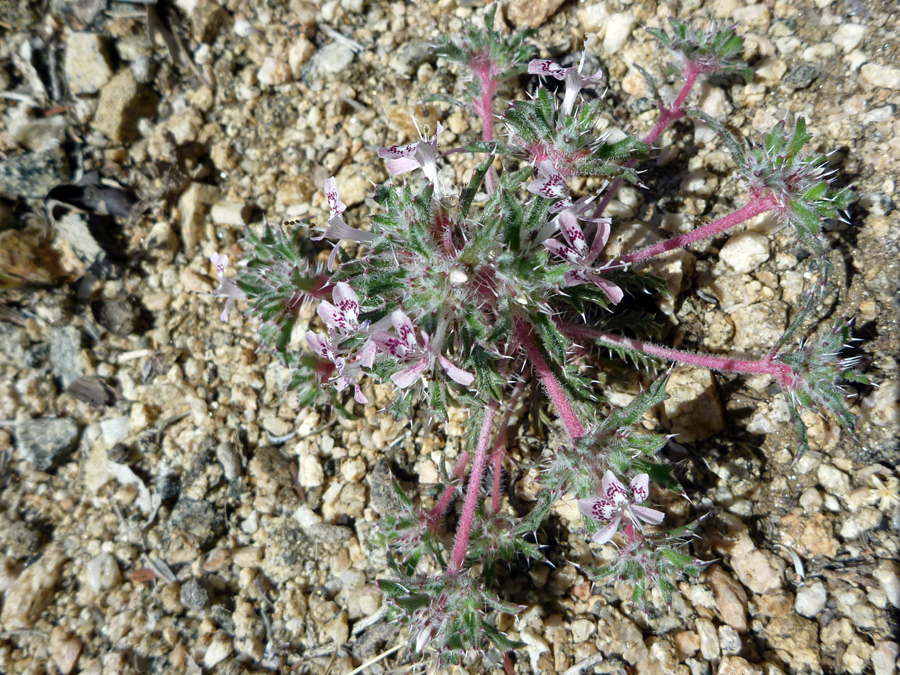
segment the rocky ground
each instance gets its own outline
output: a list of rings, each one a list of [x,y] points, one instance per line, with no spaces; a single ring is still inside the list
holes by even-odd
[[[428,44],[479,19],[485,8],[475,0],[433,2],[184,0],[177,5],[75,0],[33,4],[0,3],[0,482],[0,673],[344,673],[390,650],[368,673],[423,672],[429,660],[410,661],[405,631],[383,619],[377,578],[386,574],[384,552],[370,542],[375,523],[390,503],[384,491],[391,465],[408,486],[434,484],[439,460],[459,457],[462,418],[429,433],[425,419],[408,426],[378,413],[381,388],[369,386],[371,404],[350,421],[326,407],[298,408],[277,362],[256,350],[253,325],[235,312],[223,323],[210,253],[239,254],[243,227],[306,216],[319,225],[327,211],[321,183],[335,174],[352,223],[366,222],[372,185],[388,179],[376,147],[416,139],[415,125],[444,123],[443,148],[473,137],[478,128],[466,111],[421,102],[428,94],[456,92],[456,74],[429,54]],[[891,0],[705,1],[505,2],[501,23],[539,28],[533,43],[543,56],[560,58],[586,47],[608,74],[609,125],[645,134],[657,117],[633,63],[661,73],[665,57],[641,26],[664,26],[667,17],[733,22],[746,38],[745,58],[757,69],[754,82],[718,81],[704,86],[696,103],[751,140],[786,115],[807,117],[816,147],[860,194],[847,222],[829,226],[835,285],[816,315],[822,326],[839,316],[855,316],[856,351],[876,387],[858,388],[859,439],[848,438],[831,420],[810,418],[813,450],[792,468],[794,441],[783,398],[768,380],[675,369],[667,402],[654,421],[680,434],[682,475],[694,504],[668,504],[670,515],[710,514],[694,552],[715,562],[699,580],[684,580],[671,608],[635,609],[628,588],[591,585],[578,568],[596,557],[570,504],[558,503],[548,527],[553,563],[518,571],[522,615],[498,618],[499,627],[524,644],[509,664],[517,672],[672,674],[894,673],[897,645],[900,423],[898,219],[900,38]],[[694,248],[662,269],[676,295],[662,306],[676,343],[717,353],[758,353],[775,342],[811,278],[793,238],[764,219],[750,224],[751,235]],[[621,222],[617,240],[646,235],[646,222],[672,233],[737,207],[742,198],[728,158],[710,130],[682,122],[663,137],[661,160],[647,172],[648,190],[625,189],[611,207]],[[522,433],[511,453],[525,469],[536,462],[547,442]],[[447,160],[447,178],[461,180],[472,161],[457,155]],[[484,668],[503,673],[502,654],[487,653]]]

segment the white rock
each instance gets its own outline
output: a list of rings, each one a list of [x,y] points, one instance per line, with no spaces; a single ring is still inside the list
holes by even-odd
[[[801,495],[799,501],[801,507],[808,513],[815,513],[821,510],[823,503],[823,499],[819,491],[812,487],[805,490]]]
[[[897,658],[900,653],[900,646],[895,642],[885,641],[878,644],[876,649],[873,653],[871,659],[875,675],[893,675],[895,671],[895,665]]]
[[[324,483],[324,471],[320,459],[315,455],[303,455],[299,458],[298,471],[298,479],[301,485],[305,488],[317,487]]]
[[[312,510],[306,504],[302,504],[294,513],[294,517],[304,530],[312,527],[322,522],[322,518]]]
[[[573,621],[571,625],[572,639],[575,644],[586,641],[593,635],[596,630],[596,625],[592,622],[585,619],[578,619],[580,620]]]
[[[764,234],[747,231],[733,235],[726,243],[720,251],[720,258],[737,272],[742,273],[748,273],[756,269],[764,262],[769,259],[769,244],[768,239]]]
[[[615,53],[626,43],[635,24],[635,19],[632,14],[623,12],[611,15],[607,21],[606,26],[606,32],[603,43],[604,52],[609,56]]]
[[[233,650],[233,644],[231,638],[224,633],[218,632],[213,638],[203,658],[203,664],[205,668],[212,668],[223,661],[231,655]]]
[[[699,637],[701,653],[704,659],[708,661],[718,660],[720,653],[720,648],[718,635],[715,627],[709,619],[701,618],[697,618],[695,625]]]
[[[836,52],[836,47],[832,44],[823,42],[809,47],[803,51],[802,56],[803,60],[814,62],[823,62],[833,58]]]
[[[866,27],[862,25],[845,23],[839,26],[837,30],[831,37],[831,42],[840,48],[843,52],[848,53],[857,47],[862,40],[866,31]]]
[[[732,655],[737,655],[741,653],[742,645],[741,638],[737,632],[733,627],[726,625],[722,625],[718,627],[718,635],[721,650],[723,654]]]
[[[110,58],[103,38],[99,33],[75,32],[70,35],[66,42],[65,68],[66,79],[73,94],[95,94],[112,79],[113,71],[110,65]]]
[[[527,628],[520,633],[521,640],[526,644],[526,648],[529,654],[532,670],[538,672],[538,661],[541,654],[549,651],[549,646],[544,639],[529,628]]]
[[[576,15],[581,25],[582,29],[586,32],[599,32],[604,30],[608,21],[609,15],[609,11],[605,2],[599,2],[589,5],[580,7],[576,11]]]
[[[796,611],[801,615],[808,618],[816,618],[824,609],[827,599],[827,591],[824,585],[820,580],[810,585],[800,588],[797,592],[794,605]]]
[[[288,60],[290,68],[295,79],[299,79],[301,75],[303,66],[306,65],[315,53],[316,49],[314,44],[304,36],[300,36],[294,44],[290,48],[288,56]]]
[[[829,492],[835,495],[845,495],[850,492],[849,483],[849,478],[846,474],[830,464],[824,463],[818,467],[817,476],[820,484]]]
[[[130,421],[128,417],[123,416],[104,420],[99,423],[103,441],[110,447],[123,440],[128,436]]]
[[[94,593],[100,593],[116,587],[121,583],[121,576],[117,561],[110,553],[100,553],[89,561],[86,565],[88,583]]]
[[[292,73],[289,65],[280,60],[270,57],[266,57],[257,75],[260,84],[268,86],[280,85],[291,81]]]
[[[894,68],[878,64],[868,63],[861,67],[860,71],[862,78],[875,87],[881,87],[896,90],[900,89],[900,68]]]
[[[332,75],[343,73],[350,65],[354,57],[353,51],[347,46],[341,43],[334,42],[327,45],[317,52],[314,58],[316,66],[320,73],[327,75]]]
[[[873,572],[873,576],[879,581],[886,596],[889,601],[895,608],[900,609],[900,578],[898,578],[898,567],[896,563],[892,561],[883,560]]]

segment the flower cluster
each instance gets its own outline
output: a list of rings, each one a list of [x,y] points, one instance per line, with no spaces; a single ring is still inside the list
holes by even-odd
[[[367,381],[380,382],[391,414],[410,420],[420,408],[445,421],[451,405],[467,409],[466,451],[432,506],[396,490],[401,506],[382,520],[382,538],[395,579],[382,581],[382,588],[409,629],[413,653],[435,652],[444,665],[492,645],[505,650],[516,646],[495,627],[497,612],[515,613],[518,607],[500,598],[500,566],[545,559],[537,534],[556,499],[576,499],[595,545],[616,544],[615,562],[592,573],[632,583],[635,601],[646,604],[652,587],[670,601],[676,574],[696,574],[704,564],[686,552],[693,524],[661,531],[673,519],[650,505],[651,483],[674,498],[685,495],[659,451],[671,437],[644,431],[642,417],[666,398],[664,376],[622,409],[602,402],[603,377],[626,366],[598,358],[598,348],[642,365],[655,367],[659,358],[729,371],[772,375],[788,392],[796,421],[801,409],[827,409],[852,429],[841,381],[864,382],[838,354],[849,339],[846,325],[796,351],[777,351],[759,360],[730,359],[671,349],[647,341],[661,335],[661,323],[634,296],[657,292],[665,284],[642,266],[644,261],[718,235],[762,213],[773,212],[797,229],[801,241],[822,252],[821,225],[846,205],[850,192],[830,193],[823,160],[800,153],[808,138],[804,121],[779,125],[750,153],[716,122],[686,106],[697,79],[715,73],[743,73],[740,39],[728,27],[699,32],[673,20],[673,34],[651,30],[677,57],[683,89],[670,104],[657,97],[659,120],[645,139],[604,134],[597,123],[603,99],[583,100],[582,90],[600,83],[602,72],[583,73],[584,61],[567,69],[548,59],[534,59],[522,33],[507,37],[493,29],[495,7],[486,13],[484,27],[442,42],[438,52],[469,71],[469,106],[482,120],[482,138],[461,148],[441,148],[444,125],[412,142],[379,148],[392,180],[375,188],[376,212],[368,223],[358,222],[340,198],[335,177],[323,183],[330,217],[310,240],[334,243],[324,269],[307,261],[297,235],[266,225],[261,235],[248,234],[249,253],[234,281],[225,276],[227,256],[213,254],[226,320],[233,301],[247,301],[249,315],[259,321],[261,342],[279,355],[304,406],[313,403],[325,382],[336,406],[371,405],[363,389]],[[735,212],[659,243],[600,262],[615,223],[603,213],[622,181],[639,182],[636,166],[666,127],[688,114],[714,125],[733,152],[747,184],[748,203]],[[531,423],[540,427],[548,403],[556,414],[564,439],[543,458],[542,489],[530,511],[515,502],[503,479],[513,468],[511,418],[534,414]],[[562,102],[546,87],[496,113],[498,87],[525,72],[565,82]],[[464,186],[446,186],[442,151],[484,153]],[[576,177],[606,179],[602,194],[573,195]],[[444,530],[442,520],[457,497],[464,499],[454,531]],[[493,137],[495,115],[509,132],[503,139]],[[359,244],[354,256],[340,248],[343,240]],[[291,347],[303,336],[309,351],[299,354]],[[300,310],[315,302],[315,313]]]

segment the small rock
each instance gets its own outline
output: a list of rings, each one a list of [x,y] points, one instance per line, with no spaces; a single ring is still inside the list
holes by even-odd
[[[724,410],[716,387],[714,375],[707,369],[696,369],[684,366],[678,366],[673,369],[666,387],[669,398],[662,404],[670,431],[678,436],[678,441],[684,443],[710,438],[724,428]]]
[[[70,181],[71,175],[67,158],[62,148],[58,147],[36,152],[31,152],[11,156],[0,163],[0,192],[11,197],[20,197],[32,199],[43,199],[52,188]]]
[[[599,32],[606,26],[609,16],[609,10],[605,2],[600,2],[589,5],[581,5],[576,11],[576,15],[581,25],[581,27],[586,33],[591,32]]]
[[[100,91],[113,77],[113,71],[110,64],[110,56],[102,34],[86,32],[75,32],[70,34],[66,42],[65,69],[66,78],[71,92],[76,95],[85,94],[94,94]]]
[[[624,12],[619,12],[611,15],[606,23],[606,31],[603,42],[603,48],[606,55],[610,55],[614,54],[620,50],[628,39],[636,21],[634,16],[630,13]]]
[[[167,562],[171,564],[193,562],[218,539],[224,529],[223,514],[205,501],[195,500],[182,495],[173,508],[167,524],[167,531],[164,538]]]
[[[520,632],[521,641],[525,643],[533,672],[540,672],[538,664],[541,654],[548,652],[550,648],[547,642],[538,634],[530,628],[526,628]]]
[[[389,61],[389,67],[398,74],[404,77],[411,77],[416,71],[419,66],[431,58],[432,48],[430,43],[418,41],[405,43],[393,53]]]
[[[220,631],[215,634],[207,649],[203,659],[203,664],[205,668],[212,669],[231,655],[233,651],[233,646],[232,639],[225,633]]]
[[[599,632],[596,646],[601,651],[607,654],[620,654],[625,662],[632,666],[642,661],[648,657],[649,651],[644,642],[643,636],[640,630],[631,620],[625,617],[617,610],[611,607],[602,607],[598,617],[598,625],[604,626],[604,630]]]
[[[720,651],[719,638],[715,626],[709,619],[703,618],[697,618],[695,625],[699,639],[699,643],[701,654],[706,661],[714,661],[720,658]]]
[[[303,572],[304,562],[314,556],[316,543],[307,536],[298,522],[291,516],[274,517],[266,518],[262,523],[265,534],[265,552],[262,570],[274,583],[282,583],[295,578]]]
[[[16,435],[17,447],[22,456],[39,470],[46,471],[71,452],[78,437],[79,429],[75,421],[69,418],[40,418],[21,422],[16,429]]]
[[[800,90],[808,88],[820,75],[820,68],[811,64],[801,63],[792,67],[787,73],[782,81],[782,85],[791,90]]]
[[[48,233],[32,226],[22,230],[10,229],[0,232],[0,275],[37,285],[54,285],[65,279],[68,275],[61,267],[60,260],[56,252],[49,246]],[[0,212],[0,223],[7,220]]]
[[[181,196],[179,203],[181,211],[181,236],[183,245],[188,251],[192,251],[201,241],[212,237],[212,228],[206,221],[206,217],[209,207],[219,198],[219,190],[215,186],[194,182],[188,188]]]
[[[110,590],[116,587],[121,583],[122,579],[118,564],[114,557],[109,553],[103,553],[99,554],[86,563],[86,570],[88,583],[92,591],[96,594]]]
[[[193,577],[184,582],[181,586],[179,595],[181,604],[185,609],[193,611],[201,611],[206,609],[209,605],[210,599],[209,586],[206,579]]]
[[[895,642],[887,641],[883,641],[877,644],[871,660],[874,669],[875,675],[893,675],[895,671],[895,665],[897,658],[900,653],[900,646]]]
[[[741,639],[736,630],[730,626],[723,625],[718,627],[718,635],[720,648],[723,654],[730,655],[740,655],[742,648],[742,644]]]
[[[818,632],[818,624],[814,622],[792,614],[787,616],[774,618],[766,627],[765,632],[771,647],[782,661],[788,665],[792,672],[821,672]]]
[[[241,473],[241,466],[240,459],[234,444],[226,440],[219,444],[216,449],[216,456],[223,469],[226,479],[232,481],[238,478]]]
[[[830,493],[839,496],[844,496],[850,492],[850,487],[849,478],[847,474],[830,464],[824,463],[819,466],[817,473],[817,477],[820,485]]]
[[[230,19],[228,12],[216,2],[212,0],[197,0],[191,3],[194,9],[190,12],[192,28],[192,35],[197,42],[208,44],[212,43],[223,27]]]
[[[128,297],[100,300],[92,309],[97,320],[102,326],[115,335],[125,337],[134,333],[140,322],[139,310],[134,301]]]
[[[865,25],[846,23],[840,25],[835,33],[831,36],[830,40],[844,52],[848,53],[855,49],[863,39],[865,35],[866,29]]]
[[[900,89],[900,69],[873,63],[867,63],[861,67],[860,71],[862,78],[874,87],[881,87],[896,90]]]
[[[140,137],[138,130],[138,121],[142,118],[152,118],[155,114],[158,97],[151,88],[137,82],[130,69],[122,69],[114,78],[101,89],[97,110],[91,125],[111,140],[118,143],[124,143],[136,140]]]
[[[872,574],[879,582],[884,593],[888,600],[894,608],[900,609],[900,577],[897,563],[893,561],[882,560]]]
[[[756,269],[764,262],[769,259],[769,242],[766,236],[757,232],[745,231],[732,236],[721,249],[720,258],[738,273],[748,273]]]
[[[326,642],[331,642],[334,644],[344,644],[347,640],[349,636],[349,627],[347,615],[346,611],[342,611],[325,625],[322,632]]]
[[[247,224],[251,216],[252,207],[242,202],[219,201],[213,204],[210,210],[210,215],[214,223],[237,226],[243,226]]]
[[[810,585],[800,588],[797,592],[794,605],[796,611],[801,615],[808,618],[816,618],[824,608],[827,600],[827,591],[824,585],[820,580]]]
[[[281,85],[291,81],[293,75],[289,65],[278,59],[271,57],[266,57],[257,75],[258,80],[261,85],[270,86]]]
[[[316,52],[315,45],[308,39],[304,36],[300,36],[297,40],[291,47],[288,54],[288,62],[294,79],[300,79],[303,67],[307,64]]]
[[[744,658],[737,656],[727,656],[722,659],[716,675],[763,675],[763,669],[759,666],[752,664]]]
[[[834,537],[833,528],[833,518],[830,514],[816,513],[805,515],[797,515],[792,513],[783,517],[779,522],[778,532],[780,541],[786,546],[803,557],[821,556],[832,558],[836,555],[839,543]]]
[[[324,484],[324,470],[321,461],[317,455],[309,454],[304,454],[299,457],[298,464],[298,480],[304,488],[316,487]]]
[[[39,617],[53,596],[55,587],[61,576],[62,570],[67,558],[60,548],[50,548],[38,560],[24,570],[5,593],[0,620],[5,630],[28,629]]]
[[[787,304],[779,300],[773,300],[755,303],[751,305],[737,308],[731,315],[735,328],[735,334],[733,348],[748,350],[753,349],[759,350],[774,346],[782,335],[786,321]]]
[[[787,64],[782,60],[771,56],[760,61],[754,68],[754,78],[763,83],[770,86],[779,83],[782,79],[787,70]]]
[[[852,541],[864,533],[880,526],[883,519],[883,515],[879,510],[872,508],[861,508],[854,513],[846,515],[841,523],[839,534],[844,541]]]
[[[350,66],[354,58],[354,52],[345,44],[338,42],[333,42],[324,46],[312,57],[304,70],[303,79],[313,91],[321,90],[323,84],[322,79],[330,79],[339,74],[344,73]]]
[[[51,656],[56,666],[63,675],[67,675],[73,671],[81,653],[83,646],[79,638],[75,636],[69,631],[61,626],[55,626],[50,634],[50,640]]]
[[[263,558],[263,549],[258,546],[245,546],[232,550],[233,561],[236,566],[244,568],[255,568],[259,566]]]
[[[571,630],[573,642],[577,644],[587,640],[596,632],[596,626],[594,622],[584,619],[579,619],[571,622]]]
[[[559,9],[564,0],[531,0],[527,2],[509,2],[506,9],[509,20],[518,28],[538,28]]]
[[[718,565],[712,565],[706,575],[706,580],[714,592],[716,599],[716,608],[723,621],[740,633],[746,632],[748,627],[747,620],[747,595],[740,583],[733,578]]]
[[[746,28],[764,33],[768,30],[770,22],[770,10],[766,5],[762,4],[756,5],[744,5],[735,9],[732,14],[733,19]]]

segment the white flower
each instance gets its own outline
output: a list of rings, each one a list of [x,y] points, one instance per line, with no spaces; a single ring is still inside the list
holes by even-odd
[[[227,255],[216,253],[210,254],[210,261],[216,268],[217,276],[220,284],[218,289],[214,292],[214,296],[226,298],[225,306],[220,316],[220,320],[227,321],[229,309],[234,300],[238,299],[242,299],[246,297],[245,293],[231,280],[225,277],[225,271],[228,265],[229,260]]]
[[[387,169],[391,175],[400,175],[421,168],[427,180],[435,186],[435,197],[441,198],[443,191],[438,177],[436,161],[439,155],[437,148],[438,139],[444,129],[438,121],[436,134],[430,141],[420,136],[420,140],[405,146],[391,146],[379,148],[378,153],[379,157],[387,160]]]
[[[337,282],[332,295],[335,305],[326,301],[321,302],[317,309],[317,313],[331,330],[336,330],[344,335],[359,328],[358,318],[359,314],[359,304],[358,297],[351,287],[343,282]]]
[[[635,476],[632,480],[628,491],[611,471],[607,471],[602,480],[601,489],[602,497],[577,500],[579,508],[586,517],[604,525],[592,538],[595,543],[604,544],[611,540],[617,531],[622,520],[623,514],[627,514],[630,520],[640,528],[640,521],[657,525],[663,521],[664,516],[662,512],[638,505],[649,498],[649,477],[646,473]]]
[[[532,60],[528,67],[528,73],[537,75],[553,77],[558,80],[565,80],[566,88],[563,104],[563,111],[565,115],[570,115],[573,111],[576,99],[581,89],[587,86],[601,83],[602,73],[600,69],[593,75],[585,77],[580,73],[584,63],[585,54],[583,51],[581,61],[577,67],[563,68],[555,62],[548,60]]]
[[[320,235],[309,237],[314,241],[318,241],[324,238],[336,239],[338,240],[329,257],[327,270],[332,271],[341,240],[345,239],[365,243],[370,243],[376,239],[374,234],[353,228],[345,223],[342,216],[347,207],[339,198],[336,179],[332,177],[325,181],[324,188],[330,209],[330,217],[327,223],[327,227]]]

